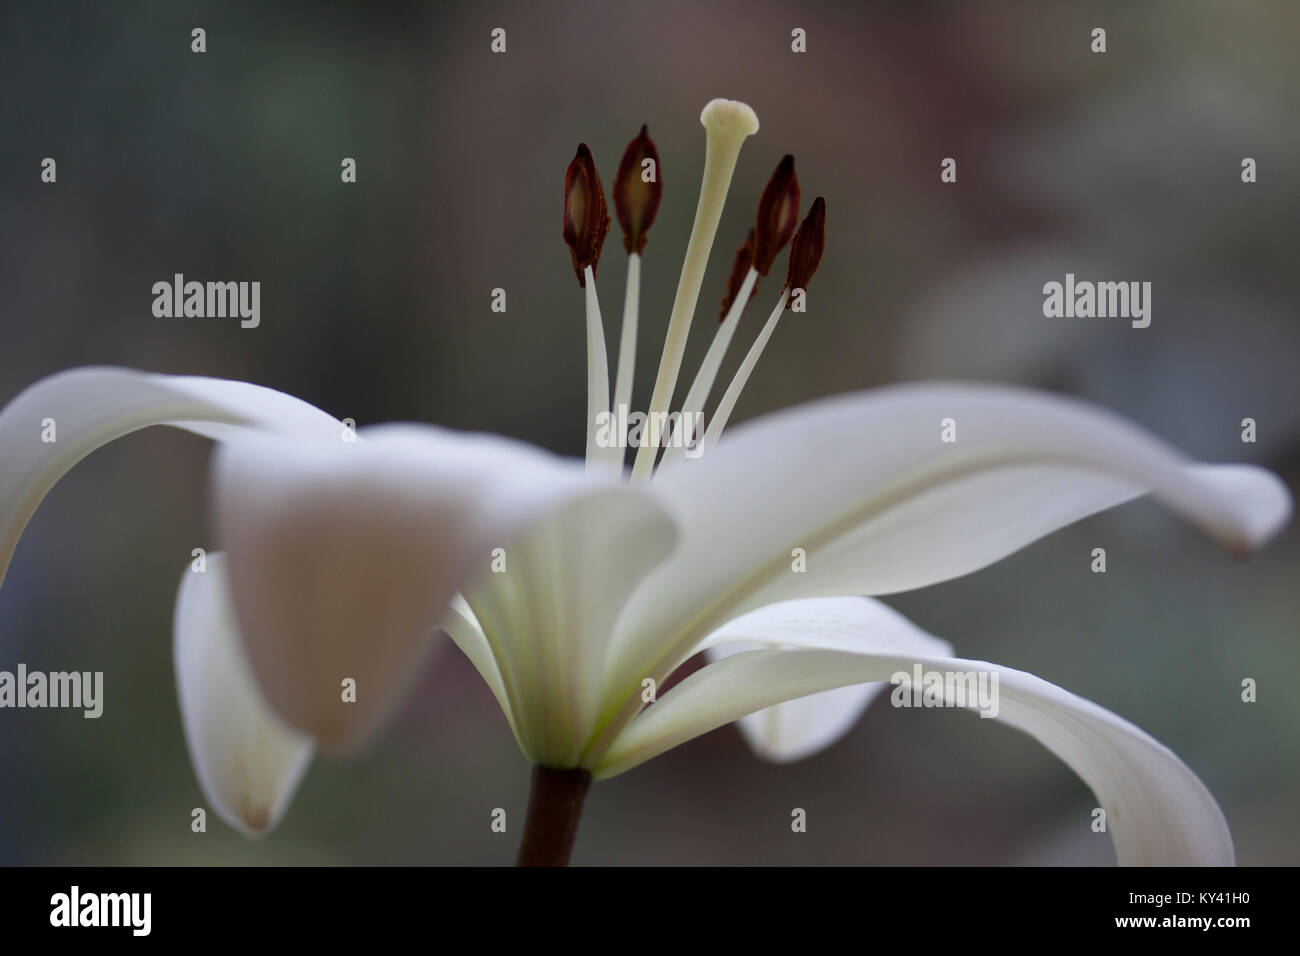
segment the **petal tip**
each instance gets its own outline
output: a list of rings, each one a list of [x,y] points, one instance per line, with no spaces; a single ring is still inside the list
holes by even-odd
[[[1197,478],[1209,485],[1216,496],[1222,499],[1230,508],[1231,524],[1220,529],[1216,536],[1224,548],[1235,557],[1243,558],[1260,549],[1289,524],[1293,513],[1293,500],[1288,487],[1278,475],[1262,467],[1249,464],[1190,465]]]

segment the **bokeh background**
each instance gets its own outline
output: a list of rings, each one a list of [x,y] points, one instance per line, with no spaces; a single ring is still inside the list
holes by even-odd
[[[160,3],[4,4],[0,22],[0,402],[44,374],[88,362],[239,378],[283,389],[362,424],[399,418],[500,432],[580,455],[585,401],[583,306],[559,232],[562,174],[578,140],[589,142],[607,185],[626,141],[646,122],[660,150],[666,196],[645,257],[637,402],[646,402],[696,198],[704,153],[698,110],[715,95],[751,102],[763,128],[745,147],[707,280],[687,368],[702,357],[730,262],[766,177],[784,152],[794,152],[805,196],[827,196],[830,241],[805,315],[782,323],[736,413],[740,419],[818,396],[905,380],[954,377],[1024,383],[1095,400],[1152,428],[1200,459],[1261,461],[1296,485],[1300,469],[1298,293],[1300,7],[1291,2],[701,3]],[[352,759],[318,759],[281,827],[261,843],[246,842],[211,816],[206,835],[190,833],[190,809],[203,803],[185,754],[170,660],[172,598],[192,548],[213,545],[205,513],[207,444],[187,434],[155,428],[98,451],[55,489],[23,537],[0,598],[0,668],[104,670],[107,710],[98,722],[67,711],[0,711],[0,862],[105,864],[304,863],[511,863],[530,773],[486,687],[450,646],[378,744]],[[1176,750],[1220,800],[1244,864],[1300,863],[1297,535],[1293,528],[1262,554],[1239,562],[1148,501],[1067,528],[990,569],[889,601],[969,656],[1030,670],[1118,712]],[[843,742],[798,766],[761,765],[728,726],[593,789],[573,860],[587,864],[1103,864],[1114,860],[1108,838],[1090,832],[1091,794],[1033,740],[963,713],[898,711],[878,704]],[[1041,285],[1065,275],[1153,282],[1153,324],[1043,318]],[[262,281],[262,323],[153,317],[151,285],[172,276]],[[625,264],[615,231],[600,273],[612,351]],[[737,341],[753,336],[780,279],[765,283]],[[1089,573],[1090,550],[1106,547],[1110,573]],[[494,807],[506,808],[512,833],[489,833]],[[939,161],[957,158],[958,183],[940,184]],[[791,807],[808,810],[808,833],[790,833]],[[357,158],[359,182],[340,183],[341,158]],[[39,182],[44,156],[58,159],[58,184]],[[1089,52],[1094,26],[1108,30],[1108,53]],[[1242,678],[1258,679],[1258,703],[1240,702]],[[507,54],[489,52],[492,28],[507,29]],[[1258,420],[1258,444],[1239,441],[1245,416]],[[193,27],[207,29],[207,53],[189,51]],[[489,311],[494,287],[507,289],[508,313]],[[790,52],[792,28],[807,30],[807,54]],[[1258,183],[1240,182],[1245,156],[1258,160]]]

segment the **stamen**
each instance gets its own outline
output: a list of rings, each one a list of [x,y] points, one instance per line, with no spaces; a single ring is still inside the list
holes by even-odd
[[[635,366],[636,343],[639,314],[639,294],[641,270],[641,256],[633,251],[628,257],[628,264],[623,315],[616,380],[612,410],[616,418],[620,416],[620,409],[630,404]]]
[[[603,448],[597,443],[598,423],[609,416],[609,385],[607,357],[602,320],[595,285],[594,265],[587,265],[583,271],[586,307],[588,378],[586,460],[589,471],[595,462],[613,462],[616,455],[621,455],[621,448],[617,442],[611,442],[609,447]]]
[[[723,305],[725,312],[720,325],[681,407],[680,425],[669,438],[659,468],[681,457],[687,446],[704,436],[695,434],[694,426],[698,415],[702,411],[744,310],[753,296],[759,274],[752,264],[753,258],[755,231],[751,229],[746,241],[737,252]],[[689,429],[684,435],[677,435],[682,428]]]
[[[591,153],[586,144],[580,144],[566,172],[563,226],[563,236],[571,251],[575,273],[585,293],[587,336],[588,382],[586,457],[589,468],[593,462],[609,460],[612,449],[601,449],[597,443],[598,420],[609,416],[609,370],[602,322],[595,286],[596,266],[610,222],[601,185]]]
[[[585,144],[580,144],[566,172],[563,226],[563,239],[570,247],[575,273],[581,286],[585,285],[584,270],[590,266],[594,275],[602,247],[610,222],[602,189],[590,150]]]
[[[762,277],[767,275],[776,257],[793,235],[797,224],[800,198],[800,189],[794,169],[794,157],[788,153],[781,161],[766,186],[760,200],[755,230],[755,244],[754,267]]]
[[[786,284],[788,289],[807,289],[808,283],[818,267],[825,245],[825,203],[823,198],[818,196],[799,229],[791,249]]]
[[[655,218],[662,196],[662,184],[659,173],[658,151],[649,137],[647,127],[643,125],[638,136],[629,143],[621,160],[613,189],[614,204],[623,234],[625,248],[628,253],[642,254],[647,240],[647,233]]]
[[[797,224],[800,190],[794,168],[794,157],[787,154],[780,162],[768,182],[759,201],[756,226],[738,253],[729,279],[727,295],[723,303],[725,316],[682,406],[681,419],[684,427],[692,427],[704,406],[746,303],[754,293],[758,276],[767,275],[776,257],[793,235]],[[686,444],[703,437],[690,433],[684,440],[670,438],[660,466],[681,457]],[[727,308],[739,299],[739,307]]]
[[[726,292],[721,304],[719,316],[720,323],[724,323],[733,303],[740,297],[740,292],[746,278],[753,267],[754,262],[755,230],[751,229],[748,234],[745,243],[738,249],[728,281]],[[755,284],[749,298],[756,294],[757,289]]]
[[[638,136],[629,143],[621,160],[613,191],[615,207],[628,257],[627,279],[619,353],[612,409],[615,416],[630,403],[635,365],[636,343],[639,312],[639,296],[641,255],[646,245],[648,231],[654,220],[662,197],[662,185],[657,151],[644,124]]]
[[[706,451],[714,446],[726,425],[738,399],[788,303],[790,291],[787,287],[782,293],[778,302],[741,364],[727,389],[720,400],[700,445],[701,451]]]
[[[745,138],[758,131],[759,122],[752,108],[740,102],[716,99],[705,106],[700,119],[706,130],[705,170],[694,222],[665,339],[665,343],[649,407],[650,420],[666,412],[676,385],[689,328],[697,303],[707,262],[741,147]],[[657,443],[644,442],[638,450],[632,476],[635,481],[648,478],[657,454]]]
[[[735,375],[713,415],[701,444],[701,450],[706,451],[714,446],[728,422],[741,393],[788,303],[792,293],[796,289],[806,291],[808,283],[818,267],[825,246],[825,202],[818,196],[795,237],[791,250],[786,286],[777,304]]]

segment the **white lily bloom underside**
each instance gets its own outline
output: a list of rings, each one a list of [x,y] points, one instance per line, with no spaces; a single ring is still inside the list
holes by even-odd
[[[143,423],[173,423],[192,430],[260,429],[224,445],[214,465],[217,526],[227,550],[237,630],[274,717],[326,746],[345,746],[365,737],[395,705],[439,624],[459,615],[449,630],[482,673],[530,759],[582,764],[607,777],[718,725],[779,703],[846,686],[880,681],[917,661],[936,668],[993,667],[951,658],[944,648],[871,601],[862,625],[843,629],[787,616],[807,598],[915,587],[964,574],[1091,512],[1148,490],[1233,547],[1258,545],[1286,519],[1290,501],[1276,477],[1252,466],[1196,466],[1125,422],[1074,401],[989,386],[910,386],[818,403],[739,427],[709,455],[664,472],[648,485],[627,485],[585,474],[581,465],[513,442],[412,425],[363,430],[360,442],[341,441],[333,419],[259,387],[93,369],[40,383],[41,403],[22,397],[0,413],[0,444],[26,453],[3,458],[1,529],[14,542],[35,505],[71,461]],[[1002,719],[1037,737],[1080,774],[1110,813],[1120,862],[1231,862],[1230,841],[1200,782],[1166,750],[1124,721],[1028,675],[1002,668]],[[667,668],[701,650],[738,643],[780,646],[718,659],[646,709],[640,703],[641,659]],[[56,450],[38,441],[44,410],[83,408],[82,384],[97,398],[96,415],[83,425],[65,412]],[[371,708],[339,703],[338,681],[350,675],[377,703]],[[957,418],[964,449],[936,441],[937,410]],[[262,793],[289,793],[302,767],[294,750],[279,783]],[[771,747],[778,755],[800,745],[795,717]],[[807,545],[808,572],[789,571],[790,545]],[[835,444],[848,422],[867,423],[860,440]],[[207,780],[204,788],[217,805],[240,806]],[[890,432],[880,446],[866,437],[874,422]],[[495,547],[506,555],[505,572],[490,570]],[[824,722],[813,721],[805,732],[826,735]],[[766,628],[752,614],[779,614]],[[806,494],[776,494],[801,482]]]
[[[187,742],[203,792],[224,820],[252,835],[275,825],[316,747],[343,752],[375,735],[418,676],[440,629],[447,632],[484,678],[525,755],[535,763],[611,776],[732,720],[761,757],[788,762],[820,750],[842,736],[895,672],[923,668],[997,674],[1002,697],[997,719],[1032,735],[1076,771],[1106,809],[1119,863],[1232,863],[1232,844],[1220,810],[1196,776],[1163,746],[1113,714],[1022,671],[953,657],[949,646],[869,597],[927,586],[978,570],[1081,518],[1148,493],[1236,553],[1258,547],[1290,518],[1290,495],[1276,476],[1255,466],[1196,464],[1136,426],[1089,404],[1019,388],[953,383],[903,385],[809,403],[722,431],[792,292],[787,287],[714,413],[700,458],[641,446],[625,476],[621,450],[598,446],[593,416],[609,412],[610,379],[596,287],[595,259],[607,225],[603,196],[581,192],[599,179],[583,146],[567,209],[596,213],[567,225],[584,294],[588,353],[587,462],[571,461],[516,441],[411,424],[348,430],[335,418],[291,396],[245,383],[102,368],[74,369],[37,382],[0,410],[0,583],[24,528],[49,488],[73,465],[107,442],[149,425],[170,424],[220,441],[211,471],[215,529],[225,553],[183,580],[175,617],[177,678]],[[652,413],[670,408],[700,287],[741,145],[759,126],[747,105],[717,99],[705,107],[706,171],[650,403]],[[740,286],[684,406],[701,413],[758,274],[741,261]],[[824,243],[825,205],[820,197],[792,241],[790,276],[812,276]],[[644,234],[632,243],[623,335],[636,334]],[[642,694],[700,652],[710,662],[647,706]],[[614,398],[630,396],[635,341],[623,341]],[[791,156],[787,201],[799,205]]]

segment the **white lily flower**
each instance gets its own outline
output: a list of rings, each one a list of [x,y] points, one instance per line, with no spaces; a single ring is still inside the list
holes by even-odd
[[[1237,553],[1259,546],[1289,519],[1290,497],[1279,479],[1256,466],[1194,464],[1149,434],[1092,405],[1023,389],[969,384],[909,384],[810,403],[720,432],[794,290],[805,290],[821,254],[826,209],[820,197],[793,241],[786,287],[704,433],[702,457],[655,452],[670,431],[642,444],[626,477],[621,452],[596,436],[611,393],[594,273],[608,221],[591,153],[581,146],[565,180],[565,233],[586,298],[589,348],[588,459],[584,465],[511,440],[407,424],[348,430],[336,419],[286,395],[243,383],[105,369],[75,369],[36,383],[0,412],[0,580],[23,527],[46,492],[78,460],[108,441],[149,424],[172,424],[221,440],[212,467],[215,522],[227,555],[182,585],[177,611],[177,674],[191,755],[206,795],[235,826],[262,832],[284,811],[315,744],[340,752],[366,741],[399,703],[438,630],[446,630],[484,678],[536,773],[521,862],[566,861],[586,787],[733,720],[761,756],[786,761],[823,749],[845,732],[885,681],[914,669],[997,675],[1000,719],[1034,736],[1079,774],[1105,809],[1120,864],[1231,864],[1232,842],[1219,807],[1193,772],[1168,750],[1123,719],[1025,672],[950,656],[950,648],[870,597],[926,586],[975,571],[1078,519],[1149,493]],[[704,182],[650,406],[651,415],[669,409],[705,267],[741,143],[759,124],[745,104],[713,100],[701,115],[708,137]],[[682,408],[703,410],[726,348],[757,281],[792,234],[799,200],[791,162],[782,161],[733,273],[720,332]],[[660,191],[637,173],[655,152],[644,129],[626,155],[613,191],[630,263],[615,397],[630,395],[641,257]],[[655,690],[691,656],[704,652],[712,661],[655,700]],[[57,421],[57,443],[40,441],[42,421]],[[945,419],[956,428],[957,442],[940,440]],[[678,437],[700,438],[685,418]],[[945,690],[941,703],[972,706]]]

